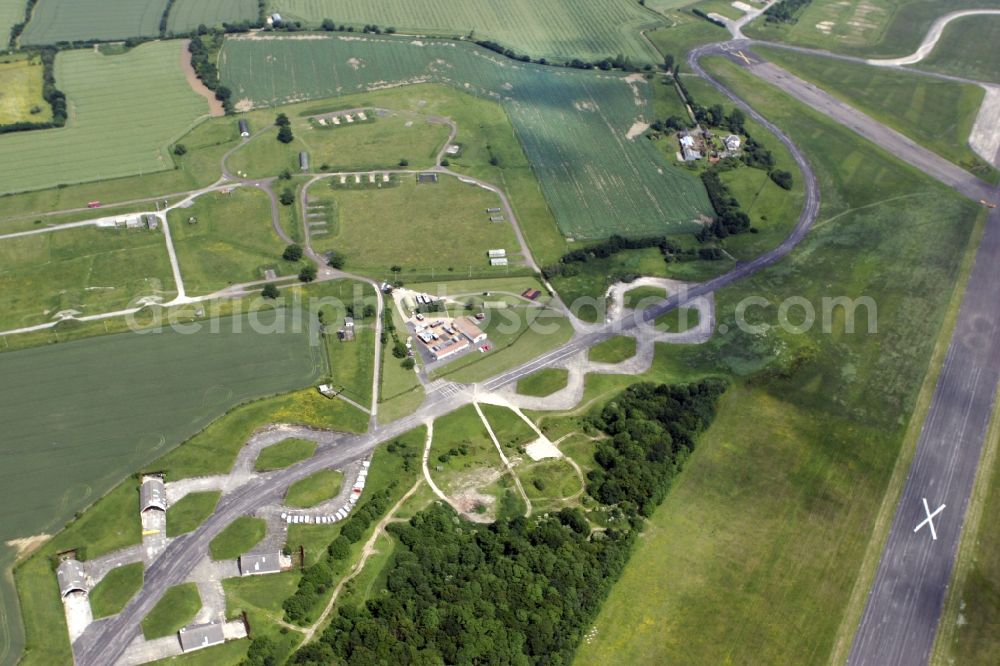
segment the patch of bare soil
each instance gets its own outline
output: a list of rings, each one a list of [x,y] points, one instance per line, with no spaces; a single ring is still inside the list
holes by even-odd
[[[16,550],[16,560],[20,560],[28,556],[49,539],[52,537],[48,534],[40,534],[38,535],[15,539],[7,541],[6,545]]]
[[[222,117],[225,113],[224,108],[221,102],[216,98],[214,93],[208,88],[204,84],[197,76],[191,62],[191,55],[188,50],[189,40],[183,40],[180,58],[181,58],[181,67],[185,74],[186,80],[194,91],[205,98],[209,104],[209,113],[211,117]]]

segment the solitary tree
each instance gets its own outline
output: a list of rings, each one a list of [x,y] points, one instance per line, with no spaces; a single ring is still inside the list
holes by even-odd
[[[286,261],[295,262],[299,261],[303,256],[303,248],[297,244],[290,244],[285,249],[282,256]]]
[[[331,251],[328,258],[328,266],[335,269],[342,269],[345,263],[345,257],[340,253],[335,251]]]
[[[267,283],[264,287],[262,291],[262,297],[269,299],[276,299],[279,297],[280,293],[276,285],[272,283]]]
[[[284,125],[280,127],[277,138],[280,142],[287,144],[291,142],[294,138],[294,136],[290,126],[288,125]]]
[[[284,188],[279,196],[279,200],[282,205],[289,206],[293,204],[295,199],[293,191],[289,188]]]
[[[275,125],[282,127],[287,127],[291,124],[289,119],[285,113],[280,113],[276,118]]]
[[[415,359],[412,357],[408,357],[402,361],[401,365],[404,369],[409,370],[413,369],[415,366]]]
[[[408,159],[404,158],[401,158],[398,163],[400,167],[405,167],[409,165]]]
[[[298,277],[301,282],[307,283],[315,280],[318,272],[316,266],[310,263],[306,265],[301,269]]]
[[[182,144],[176,144],[173,149],[173,153],[178,156],[184,155],[187,151],[186,147]]]
[[[783,170],[772,170],[769,174],[771,179],[779,186],[786,190],[790,190],[793,185],[793,177],[790,172]]]

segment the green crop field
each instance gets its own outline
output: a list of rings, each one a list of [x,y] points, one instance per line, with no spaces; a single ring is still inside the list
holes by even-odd
[[[337,36],[313,39],[257,37],[226,40],[220,63],[223,80],[242,105],[267,106],[305,99],[339,96],[397,84],[425,82],[442,82],[475,95],[498,99],[506,110],[563,234],[577,238],[599,238],[615,232],[635,235],[695,230],[698,216],[710,209],[703,188],[694,175],[673,165],[642,137],[627,138],[635,123],[651,116],[649,83],[640,75],[624,76],[512,63],[471,45],[431,41],[414,42],[386,37],[349,38]]]
[[[933,79],[925,76],[797,53],[778,48],[758,48],[760,55],[800,77],[813,83],[949,160],[985,179],[996,177],[991,167],[969,147],[968,139],[984,96],[983,88],[974,85]],[[1000,18],[995,24],[1000,28]]]
[[[760,18],[743,30],[747,36],[769,41],[783,41],[793,44],[861,55],[884,57],[897,57],[908,55],[916,50],[936,18],[950,11],[998,6],[994,0],[949,0],[945,3],[923,0],[844,0],[836,2],[812,2],[797,14],[797,23],[767,23]]]
[[[258,3],[254,0],[213,0],[209,2],[202,0],[175,0],[171,7],[168,19],[167,30],[171,33],[186,33],[196,29],[203,24],[210,27],[227,23],[237,23],[245,21],[255,22],[258,17]]]
[[[0,476],[0,504],[5,507],[0,527],[0,541],[58,530],[74,513],[91,503],[128,474],[149,463],[238,402],[311,384],[323,365],[319,353],[308,346],[306,332],[277,335],[254,334],[243,321],[243,333],[235,334],[229,320],[222,320],[219,334],[206,328],[199,333],[123,334],[0,354],[0,418],[6,434],[0,447],[5,463]],[[9,645],[20,645],[13,594],[5,582],[0,613],[12,633]],[[10,567],[12,550],[0,551],[0,566]],[[128,488],[127,505],[134,508],[135,488]]]
[[[94,39],[107,40],[124,39],[130,37],[151,37],[159,34],[159,23],[169,0],[39,0],[34,9],[32,16],[21,37],[21,43],[28,45],[51,44],[59,42],[85,41]]]
[[[376,3],[359,3],[348,0],[276,0],[268,5],[286,19],[301,20],[316,27],[325,17],[349,25],[359,26],[371,23],[384,27],[394,27],[400,32],[456,37],[471,36],[479,40],[491,40],[522,54],[564,61],[576,58],[592,61],[623,54],[636,62],[655,62],[660,60],[654,50],[641,39],[640,31],[665,23],[662,18],[629,0],[550,0],[543,2],[528,0],[392,0]]]
[[[55,72],[58,85],[67,97],[70,119],[64,128],[0,135],[0,194],[172,169],[174,165],[166,146],[183,134],[209,110],[206,100],[191,89],[180,67],[181,42],[173,41],[144,44],[122,55],[106,56],[91,49],[61,52],[56,58]]]
[[[27,0],[0,0],[0,47],[6,48],[7,44],[6,40],[10,33],[11,28],[16,24],[24,20],[24,13]]]
[[[0,125],[22,122],[44,123],[52,119],[51,107],[43,97],[43,83],[44,65],[36,58],[14,55],[0,57]],[[1,40],[4,33],[0,33]]]
[[[120,310],[133,304],[136,297],[157,296],[169,301],[176,293],[162,232],[85,227],[0,240],[0,329],[8,330],[51,321],[59,311],[72,311],[87,315]]]
[[[317,200],[330,202],[329,234],[314,237],[313,244],[317,251],[337,250],[346,256],[345,270],[380,278],[390,274],[392,265],[399,265],[405,273],[414,270],[422,274],[436,273],[446,275],[451,270],[462,275],[473,269],[477,274],[493,272],[501,275],[507,270],[502,267],[490,269],[486,252],[492,248],[506,248],[513,268],[520,264],[517,240],[510,222],[491,222],[487,208],[501,206],[498,197],[494,193],[443,175],[435,184],[417,184],[415,176],[405,175],[396,187],[357,190],[330,188],[324,183],[315,184],[309,193]]]
[[[977,80],[1000,83],[1000,60],[997,53],[997,45],[1000,40],[1000,16],[986,15],[957,19],[949,23],[935,47],[928,57],[921,61],[916,67]]]
[[[847,333],[839,316],[831,329],[795,335],[773,327],[762,337],[730,331],[698,346],[660,347],[653,376],[678,381],[696,372],[729,374],[734,384],[648,529],[597,619],[594,640],[581,644],[576,663],[828,663],[832,650],[928,366],[979,211],[976,206],[785,95],[772,90],[736,66],[710,59],[708,67],[797,141],[816,170],[824,193],[819,222],[799,248],[777,265],[716,294],[719,322],[733,326],[735,305],[750,295],[766,297],[771,305],[761,311],[761,320],[773,325],[778,304],[792,295],[818,305],[825,295],[870,296],[877,302],[877,334],[869,334],[863,307],[854,333]],[[610,379],[590,377],[586,390],[609,389]]]
[[[211,192],[198,197],[189,208],[176,208],[167,215],[186,290],[191,294],[210,293],[235,283],[263,280],[265,269],[274,269],[279,276],[299,272],[299,263],[284,261],[281,256],[285,245],[272,228],[270,204],[267,195],[261,190],[247,186],[234,189],[228,193]]]

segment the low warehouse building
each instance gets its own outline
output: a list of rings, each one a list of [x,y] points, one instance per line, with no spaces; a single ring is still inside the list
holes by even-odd
[[[250,136],[249,126],[246,120],[240,119],[238,123],[240,134],[241,137],[246,138]]]
[[[239,561],[240,576],[259,575],[281,572],[279,555],[276,551],[275,553],[250,553],[240,556]]]
[[[299,162],[301,171],[309,171],[309,160],[308,153],[303,151],[299,153]]]
[[[486,340],[487,335],[467,317],[459,317],[452,322],[455,329],[472,343],[477,344]]]
[[[194,625],[182,628],[178,632],[178,636],[181,646],[183,652],[188,652],[220,644],[225,642],[225,638],[222,624],[217,622],[200,625]]]

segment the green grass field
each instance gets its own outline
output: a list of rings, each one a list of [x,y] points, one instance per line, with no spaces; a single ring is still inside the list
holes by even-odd
[[[487,208],[501,206],[498,197],[491,192],[444,175],[435,184],[418,184],[414,176],[403,176],[398,186],[380,189],[346,190],[326,187],[325,183],[316,184],[310,191],[314,198],[329,202],[331,210],[329,222],[330,233],[314,238],[313,247],[320,252],[335,249],[346,256],[345,270],[378,278],[391,277],[390,268],[395,265],[401,266],[404,279],[410,271],[423,275],[456,273],[463,276],[471,270],[477,275],[493,273],[502,276],[507,268],[489,266],[487,251],[493,248],[505,248],[513,268],[519,264],[520,248],[510,222],[490,222]]]
[[[916,67],[977,80],[1000,83],[1000,66],[997,62],[995,46],[1000,38],[1000,17],[993,15],[960,18],[950,22],[933,50],[928,57],[921,61]]]
[[[475,39],[496,41],[520,54],[565,61],[576,58],[593,61],[623,53],[636,62],[656,62],[656,53],[640,38],[639,31],[662,24],[662,19],[629,0],[558,0],[542,3],[519,0],[497,3],[486,0],[395,0],[370,6],[363,6],[344,0],[276,0],[271,7],[287,19],[301,20],[311,25],[317,25],[325,18],[357,27],[371,23],[384,27],[394,27],[400,32],[457,37],[472,35]]]
[[[636,309],[642,309],[666,298],[668,294],[665,288],[652,286],[641,286],[628,290],[624,295],[623,304],[625,308]]]
[[[115,311],[131,306],[138,297],[157,296],[168,302],[176,293],[163,234],[146,230],[104,229],[86,227],[17,238],[0,240],[0,329],[7,330],[52,321],[58,312],[71,311],[86,315]]]
[[[215,0],[211,2],[205,2],[201,0],[175,0],[170,9],[167,26],[168,33],[186,33],[196,29],[199,25],[214,26],[224,23],[238,23],[244,21],[255,22],[258,17],[258,4],[253,0]]]
[[[588,358],[591,362],[610,363],[618,363],[635,356],[637,345],[636,337],[618,336],[609,339],[590,348]]]
[[[527,423],[511,410],[505,407],[487,404],[480,404],[480,408],[489,422],[498,440],[502,446],[514,449],[530,443],[539,437]]]
[[[39,59],[35,58],[11,55],[12,56],[0,56],[0,125],[22,122],[44,123],[52,119],[51,107],[43,96],[43,81],[44,67]],[[2,28],[3,1],[0,1],[0,28]]]
[[[377,307],[377,299],[373,288],[365,283],[344,280],[314,286],[308,291],[312,296],[330,300],[327,304],[317,306],[322,315],[326,333],[322,340],[328,359],[329,381],[348,398],[366,407],[370,406],[372,397],[374,353],[376,341],[373,317],[363,318],[365,304]],[[347,305],[354,307],[354,340],[340,340],[336,332],[344,328]]]
[[[657,330],[664,332],[680,333],[694,328],[698,326],[700,321],[700,313],[697,309],[691,308],[676,308],[656,318],[653,322]]]
[[[201,607],[201,599],[195,583],[183,583],[167,590],[157,604],[141,622],[142,632],[146,639],[153,639],[171,635],[191,622]]]
[[[213,539],[209,545],[209,552],[213,560],[219,560],[234,559],[249,551],[265,537],[267,524],[264,519],[247,516],[241,516],[234,521]]]
[[[137,562],[130,564],[124,565],[110,571],[88,594],[94,619],[105,617],[119,613],[138,590],[142,587],[144,567],[143,562]]]
[[[191,492],[167,508],[167,536],[171,537],[193,531],[214,512],[217,503],[221,495],[219,491]]]
[[[720,322],[733,326],[735,305],[749,295],[764,296],[772,303],[753,319],[774,324],[778,302],[793,295],[818,303],[824,295],[870,296],[878,302],[878,334],[869,334],[862,309],[855,333],[847,333],[840,315],[828,331],[794,335],[773,327],[760,337],[729,330],[701,346],[661,347],[649,377],[684,381],[696,373],[727,373],[735,383],[668,497],[654,515],[623,576],[607,600],[596,623],[596,638],[580,647],[577,664],[607,663],[609,659],[638,664],[685,663],[827,663],[938,334],[978,210],[974,206],[812,111],[732,66],[712,60],[708,66],[748,101],[786,129],[803,148],[817,172],[824,195],[819,222],[798,250],[779,264],[716,295]],[[586,398],[614,394],[613,379],[588,378]]]
[[[370,36],[361,41],[339,36],[307,40],[262,37],[228,39],[221,56],[221,76],[241,104],[270,105],[305,99],[345,95],[397,83],[442,82],[478,96],[499,96],[563,234],[579,238],[604,237],[611,233],[645,234],[696,229],[693,221],[709,206],[702,187],[693,175],[666,161],[648,141],[626,138],[634,123],[649,114],[649,84],[642,76],[597,76],[592,72],[560,70],[532,65],[512,67],[476,47],[428,42],[416,45],[407,40]],[[501,166],[507,154],[498,153],[494,156]]]
[[[211,192],[198,197],[189,208],[176,208],[167,215],[186,290],[190,294],[202,294],[214,292],[235,283],[263,280],[267,269],[274,269],[278,275],[298,274],[300,263],[284,261],[281,256],[286,245],[272,228],[270,203],[265,192],[253,187],[238,187],[227,194]]]
[[[246,173],[250,177],[273,176],[286,169],[294,173],[300,170],[299,154],[302,150],[309,154],[311,171],[359,171],[400,168],[400,162],[405,160],[412,170],[434,166],[436,154],[447,139],[449,131],[447,125],[432,122],[418,114],[391,112],[378,117],[375,121],[345,127],[327,128],[314,125],[308,119],[295,116],[291,118],[295,138],[290,144],[283,144],[277,140],[277,127],[255,136],[231,156],[227,163],[230,171]],[[269,110],[248,114],[252,126],[273,124],[275,114]],[[368,114],[375,119],[375,111],[368,110]]]
[[[282,469],[296,463],[309,458],[315,453],[316,443],[311,440],[291,438],[267,447],[261,451],[256,460],[254,466],[255,470],[261,472]]]
[[[984,179],[996,180],[998,174],[968,146],[969,136],[984,96],[984,90],[977,86],[933,79],[928,77],[898,71],[795,53],[781,49],[756,47],[757,51],[768,60],[829,92],[879,121],[911,138],[918,143]],[[1000,19],[996,22],[1000,36]]]
[[[798,20],[792,24],[769,24],[759,19],[743,30],[747,36],[768,41],[784,41],[792,44],[860,55],[883,57],[897,57],[907,55],[916,50],[936,18],[951,11],[997,6],[992,0],[950,0],[946,3],[928,2],[921,0],[845,0],[838,2],[813,2],[797,14]]]
[[[285,496],[284,504],[291,507],[306,508],[315,506],[336,496],[342,488],[344,478],[341,472],[334,470],[323,470],[292,484],[288,489]]]
[[[545,397],[566,387],[568,379],[568,371],[560,368],[550,368],[538,371],[518,381],[517,386],[517,392],[524,395]]]
[[[108,40],[124,39],[130,37],[150,37],[158,35],[160,20],[169,0],[38,0],[31,18],[21,37],[21,43],[27,45],[53,44],[59,42],[85,41],[93,39]]]
[[[531,502],[534,512],[557,511],[565,506],[579,505],[579,497],[584,490],[584,482],[577,474],[574,468],[564,459],[548,459],[533,463],[529,458],[525,459],[516,471]]]
[[[503,465],[495,446],[489,436],[482,421],[471,404],[434,421],[433,439],[428,465],[433,479],[443,492],[453,499],[470,504],[469,510],[473,501],[469,497],[479,495],[492,496],[496,501],[495,508],[499,509],[502,490],[491,487],[504,471]]]
[[[206,100],[193,91],[180,68],[181,42],[174,41],[145,44],[122,55],[105,56],[92,50],[64,51],[56,57],[55,72],[59,87],[66,94],[70,117],[65,128],[0,135],[0,193],[50,188],[57,185],[107,179],[171,169],[175,166],[166,147],[189,130],[199,118],[209,113]],[[119,3],[103,3],[116,8]],[[86,205],[84,198],[76,206]]]
[[[696,46],[702,44],[729,40],[728,31],[686,11],[664,9],[663,11],[671,23],[669,26],[648,32],[647,36],[660,52],[674,56],[676,63],[682,63],[687,52]],[[665,3],[663,0],[648,0],[647,7]],[[680,0],[664,0],[672,5],[678,4]],[[691,4],[689,1],[681,4]]]

